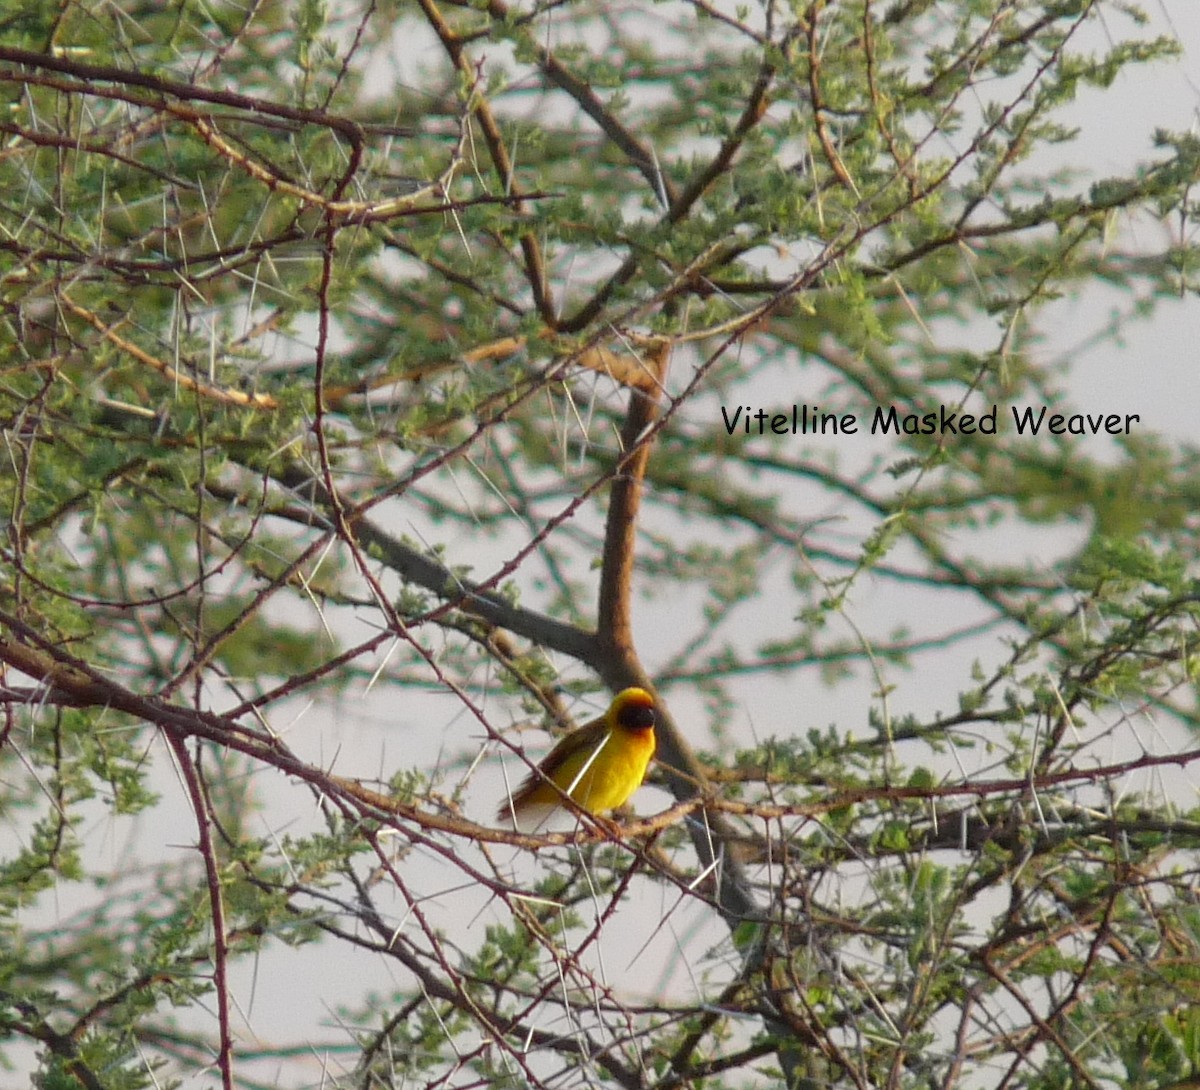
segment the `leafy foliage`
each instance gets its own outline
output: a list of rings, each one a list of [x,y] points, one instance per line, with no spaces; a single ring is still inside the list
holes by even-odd
[[[1056,356],[1055,322],[1076,297],[1116,307],[1088,344],[1119,354],[1129,330],[1197,291],[1193,201],[1200,151],[1194,134],[1148,129],[1145,161],[1100,178],[1076,150],[1081,108],[1107,110],[1124,72],[1180,53],[1120,0],[761,4],[440,3],[30,5],[1,19],[0,423],[8,471],[0,475],[0,817],[0,1058],[41,1086],[326,1085],[721,1087],[1185,1087],[1200,1075],[1196,650],[1198,456],[1125,406],[1086,403],[1088,354]],[[490,825],[496,798],[527,766],[519,723],[557,731],[626,684],[652,684],[664,702],[653,800],[672,809],[640,822],[526,836]]]

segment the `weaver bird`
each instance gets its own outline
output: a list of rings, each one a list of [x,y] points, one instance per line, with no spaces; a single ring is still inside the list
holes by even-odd
[[[628,688],[619,693],[603,715],[563,737],[498,810],[497,820],[513,819],[518,829],[536,830],[553,812],[563,806],[565,795],[590,814],[597,815],[621,806],[641,784],[656,746],[654,729],[658,718],[653,696],[641,688]]]

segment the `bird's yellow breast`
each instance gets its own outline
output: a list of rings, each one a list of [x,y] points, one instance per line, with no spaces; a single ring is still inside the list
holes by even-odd
[[[595,744],[572,753],[554,770],[551,779],[580,806],[592,813],[601,813],[623,805],[641,784],[656,746],[653,729],[633,731],[616,727],[605,732]],[[532,791],[528,801],[532,805],[553,804],[559,800],[559,795],[550,784],[541,783]]]
[[[518,829],[537,830],[544,820],[565,807],[564,792],[576,805],[597,816],[624,804],[642,782],[656,746],[655,731],[657,711],[651,692],[633,686],[618,693],[605,714],[562,738],[497,811],[497,819],[503,821],[510,817]]]

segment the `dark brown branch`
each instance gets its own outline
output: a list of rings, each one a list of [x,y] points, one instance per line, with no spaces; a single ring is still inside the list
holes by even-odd
[[[40,53],[8,46],[0,46],[0,61],[71,76],[80,81],[77,86],[64,89],[82,94],[105,95],[101,84],[140,88],[179,101],[208,103],[260,115],[323,127],[335,131],[352,144],[359,144],[364,138],[365,128],[354,120],[320,110],[298,108],[231,91],[211,89],[196,84],[171,80],[145,72],[106,65],[91,65],[66,57]],[[24,74],[16,70],[0,70],[0,82],[26,82]],[[158,106],[162,104],[146,101],[146,106]]]
[[[498,121],[486,99],[478,94],[473,101],[473,114],[481,126],[492,162],[506,195],[518,197],[522,196]],[[540,245],[532,231],[524,231],[519,239],[524,259],[527,279],[539,313],[548,327],[555,328],[557,321],[556,307],[546,279],[545,264]],[[454,66],[466,81],[477,82],[479,74],[467,55],[464,41],[449,24],[433,0],[418,0],[424,14]]]
[[[229,952],[220,871],[213,840],[209,801],[204,791],[199,771],[189,753],[184,739],[168,731],[166,738],[175,756],[184,782],[187,787],[198,830],[199,850],[204,862],[213,930],[213,981],[217,1007],[219,1044],[217,1062],[221,1075],[223,1090],[233,1090],[233,1046],[230,1019],[230,997],[228,975]]]
[[[598,608],[598,637],[607,652],[615,658],[631,662],[635,659],[631,614],[631,599],[636,551],[637,519],[652,444],[648,432],[658,415],[657,394],[631,389],[628,413],[621,434],[622,459],[613,480],[607,516]]]
[[[820,51],[818,41],[818,17],[825,0],[816,0],[809,9],[806,29],[808,45],[808,63],[809,85],[814,126],[824,156],[834,175],[842,186],[854,192],[855,186],[837,152],[829,133],[825,117],[826,112],[820,82]]]

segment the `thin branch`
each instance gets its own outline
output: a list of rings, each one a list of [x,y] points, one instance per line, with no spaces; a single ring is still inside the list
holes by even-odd
[[[188,751],[186,741],[178,734],[167,732],[165,736],[174,754],[190,797],[191,807],[197,823],[199,850],[204,862],[213,931],[213,978],[217,1007],[219,1042],[217,1062],[221,1074],[223,1090],[233,1090],[234,1082],[228,963],[229,953],[220,869],[212,836],[212,823],[209,801],[204,790],[199,771]]]
[[[506,195],[520,197],[522,193],[499,123],[488,102],[480,92],[472,97],[471,107],[474,116],[480,123],[494,168]],[[557,308],[550,293],[541,247],[532,231],[523,231],[520,237],[520,244],[525,261],[526,277],[538,311],[547,326],[557,328]],[[479,80],[479,73],[467,55],[464,41],[449,24],[434,0],[418,0],[427,20],[441,42],[444,49],[463,79],[475,86]]]
[[[249,393],[236,389],[219,387],[194,378],[148,352],[115,331],[119,323],[107,324],[96,314],[77,303],[64,291],[60,291],[57,296],[69,311],[88,323],[113,345],[158,372],[171,383],[219,403],[268,411],[277,409],[279,403],[271,394]]]

